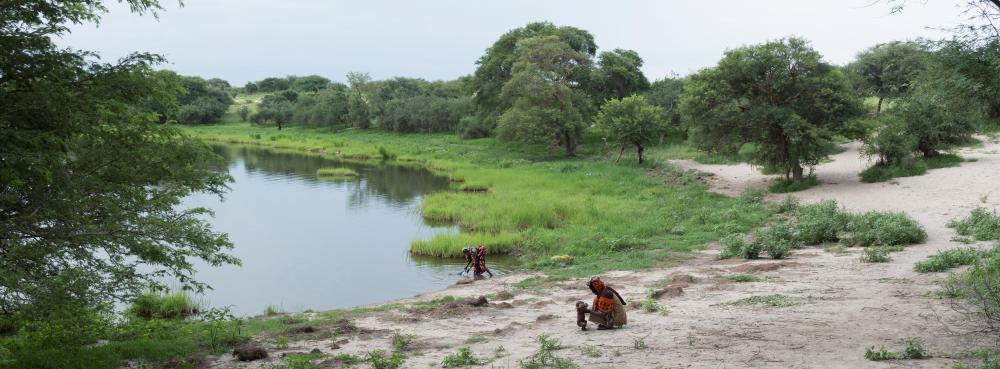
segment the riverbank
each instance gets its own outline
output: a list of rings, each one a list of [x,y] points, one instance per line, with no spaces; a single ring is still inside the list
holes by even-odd
[[[243,124],[185,126],[185,132],[204,141],[241,144],[307,152],[337,160],[423,166],[452,180],[452,190],[429,195],[421,205],[422,215],[429,221],[457,224],[463,229],[459,235],[440,235],[431,239],[413,241],[411,253],[459,258],[461,248],[471,243],[485,243],[492,253],[517,254],[529,269],[542,270],[551,278],[580,277],[611,269],[628,270],[648,268],[684,258],[691,252],[730,232],[744,232],[765,222],[770,215],[763,207],[712,193],[697,175],[661,161],[642,166],[619,161],[595,137],[581,145],[579,158],[567,158],[542,146],[502,143],[493,139],[463,140],[451,134],[398,134],[378,131],[348,130],[337,132],[295,127],[280,130]],[[654,148],[651,156],[661,158],[695,156],[680,143]]]
[[[1000,208],[1000,200],[994,193],[1000,166],[1000,144],[994,142],[959,153],[972,160],[957,167],[938,169],[921,176],[874,184],[861,183],[856,174],[865,165],[854,146],[818,168],[820,185],[794,195],[807,204],[833,198],[852,211],[887,210],[908,212],[927,230],[927,242],[893,253],[890,263],[860,263],[861,249],[812,247],[794,251],[787,260],[715,260],[716,247],[696,252],[685,262],[669,268],[603,272],[603,277],[629,300],[629,326],[616,331],[581,331],[574,324],[573,301],[588,301],[592,295],[584,286],[585,278],[570,278],[559,281],[538,279],[535,272],[457,286],[349,315],[335,324],[343,329],[332,347],[330,338],[295,335],[284,349],[274,344],[282,334],[259,335],[253,339],[276,355],[318,350],[313,363],[320,367],[337,367],[382,349],[383,354],[400,347],[406,368],[436,367],[465,358],[484,367],[529,368],[533,355],[542,352],[564,359],[565,367],[603,368],[611,366],[627,368],[681,367],[688,368],[750,367],[759,368],[947,368],[958,362],[975,362],[969,350],[994,344],[990,336],[976,332],[937,292],[946,273],[919,274],[913,270],[914,264],[941,250],[968,246],[952,240],[955,232],[944,225],[950,220],[964,216],[974,207]],[[681,162],[719,173],[711,190],[731,193],[741,186],[759,183],[762,177],[747,165],[707,166]],[[864,357],[866,348],[884,346],[891,351],[901,351],[907,338],[919,338],[930,359],[873,362]],[[219,356],[208,365],[217,368],[243,367],[264,368],[284,361],[276,358],[247,365]],[[326,313],[305,313],[268,320],[291,318],[326,329]],[[478,308],[456,301],[483,294],[491,303]],[[543,350],[538,337],[561,341],[561,349]],[[664,292],[651,303],[646,297],[650,288]]]

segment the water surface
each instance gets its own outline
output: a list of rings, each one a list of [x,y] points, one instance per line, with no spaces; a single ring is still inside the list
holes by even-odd
[[[231,252],[242,260],[242,266],[213,267],[199,264],[197,278],[215,287],[203,297],[210,306],[229,306],[238,314],[252,315],[261,313],[270,304],[288,311],[336,309],[386,301],[442,288],[454,283],[464,264],[462,259],[417,258],[408,254],[411,240],[430,237],[439,232],[458,232],[452,227],[437,227],[426,224],[419,214],[419,203],[424,195],[448,189],[448,181],[425,170],[394,166],[368,166],[336,162],[313,156],[237,146],[219,146],[214,149],[228,160],[228,172],[235,180],[223,201],[208,195],[196,195],[185,200],[185,207],[202,206],[215,210],[215,217],[208,220],[215,230],[228,233],[236,248]],[[360,174],[356,179],[336,181],[318,178],[314,172],[321,167],[348,166]],[[503,273],[502,260],[491,258],[491,270]]]

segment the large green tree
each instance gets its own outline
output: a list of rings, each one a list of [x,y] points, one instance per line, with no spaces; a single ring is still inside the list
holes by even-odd
[[[105,10],[100,1],[32,1],[5,2],[0,11],[0,216],[0,314],[43,314],[75,303],[88,306],[132,296],[150,284],[157,285],[172,277],[187,287],[204,287],[193,278],[193,261],[202,260],[213,265],[238,261],[223,252],[232,246],[225,235],[213,232],[202,219],[207,209],[182,209],[179,200],[192,193],[205,191],[222,195],[228,176],[213,171],[205,164],[215,157],[207,146],[187,137],[171,124],[162,124],[147,103],[151,100],[174,105],[183,88],[156,76],[152,66],[163,61],[158,55],[134,54],[110,64],[96,62],[96,54],[57,47],[52,40],[67,33],[67,25],[96,21]],[[126,0],[132,11],[142,13],[158,10],[157,0]]]
[[[510,31],[501,36],[486,52],[477,62],[478,66],[471,81],[471,88],[475,94],[474,100],[485,119],[494,119],[507,110],[511,105],[511,100],[502,96],[502,90],[514,73],[514,66],[518,59],[517,47],[520,41],[537,36],[553,36],[564,42],[573,51],[589,58],[593,57],[597,51],[597,47],[593,37],[589,32],[577,28],[566,26],[557,26],[547,22],[536,22]],[[567,77],[578,88],[589,84],[590,70],[575,69],[574,74]]]
[[[503,85],[502,98],[509,107],[500,118],[497,129],[501,139],[535,142],[555,142],[564,146],[567,155],[575,155],[577,142],[585,126],[583,112],[589,105],[589,96],[575,88],[575,76],[590,67],[590,58],[588,54],[577,50],[556,35],[527,38],[518,42],[516,56],[510,80]]]
[[[689,125],[693,141],[703,149],[734,152],[747,142],[757,145],[750,159],[752,163],[783,171],[785,176],[797,180],[802,180],[804,167],[817,165],[826,155],[823,146],[844,121],[859,114],[862,110],[860,102],[853,93],[845,76],[831,65],[823,61],[819,53],[812,49],[806,40],[796,38],[789,38],[756,45],[742,47],[727,51],[717,67],[704,70],[690,77],[680,100],[682,114]]]
[[[643,59],[633,50],[616,49],[601,53],[595,70],[596,76],[594,83],[597,85],[594,92],[595,96],[602,99],[620,99],[644,91],[650,87],[650,83],[641,70]]]
[[[595,120],[598,126],[604,133],[607,140],[621,145],[623,151],[628,146],[635,146],[637,154],[638,164],[642,164],[644,160],[644,150],[650,143],[655,141],[667,131],[668,127],[662,108],[648,103],[645,97],[637,94],[619,99],[608,100],[602,107]]]
[[[914,80],[920,72],[926,68],[928,53],[923,46],[915,43],[905,42],[891,42],[874,46],[865,50],[858,54],[856,60],[847,66],[847,70],[852,74],[858,89],[865,95],[874,96],[878,98],[875,115],[879,115],[882,109],[883,101],[888,98],[896,98],[908,92]]]

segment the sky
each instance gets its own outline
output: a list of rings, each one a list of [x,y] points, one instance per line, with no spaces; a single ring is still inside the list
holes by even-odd
[[[236,85],[273,76],[317,74],[341,82],[349,71],[369,72],[375,80],[400,76],[429,79],[451,79],[473,73],[476,61],[502,33],[537,20],[581,28],[593,33],[600,51],[620,48],[636,50],[646,61],[642,71],[652,80],[672,74],[685,75],[716,64],[726,49],[791,36],[805,37],[830,63],[847,64],[860,50],[878,43],[922,37],[941,38],[947,34],[928,27],[946,27],[960,21],[960,0],[910,0],[901,14],[890,14],[889,5],[871,0],[765,0],[667,1],[516,0],[494,1],[458,0],[349,0],[185,0],[182,7],[170,0],[163,0],[166,9],[158,17],[133,15],[123,6],[112,3],[99,25],[77,25],[58,42],[63,46],[98,52],[104,61],[112,61],[134,51],[163,53],[171,63],[163,67],[182,74],[225,79]]]

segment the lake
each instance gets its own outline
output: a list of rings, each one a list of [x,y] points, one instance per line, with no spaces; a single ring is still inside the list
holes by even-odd
[[[454,283],[465,264],[464,259],[443,259],[411,256],[408,251],[410,242],[444,232],[459,232],[456,227],[428,225],[421,217],[419,207],[422,198],[430,193],[449,190],[448,180],[423,169],[385,165],[371,166],[332,161],[316,156],[237,146],[217,146],[213,149],[227,160],[229,173],[235,179],[224,199],[204,194],[191,196],[184,201],[184,207],[206,207],[215,211],[215,216],[207,220],[215,230],[228,233],[236,248],[230,252],[242,260],[242,266],[213,267],[198,263],[196,278],[215,288],[200,296],[208,306],[228,306],[239,315],[259,315],[270,305],[289,311],[337,309],[387,301],[443,288]],[[358,172],[358,177],[347,180],[318,179],[316,170],[325,167],[348,167]],[[502,275],[506,270],[504,259],[489,258],[492,271]]]

